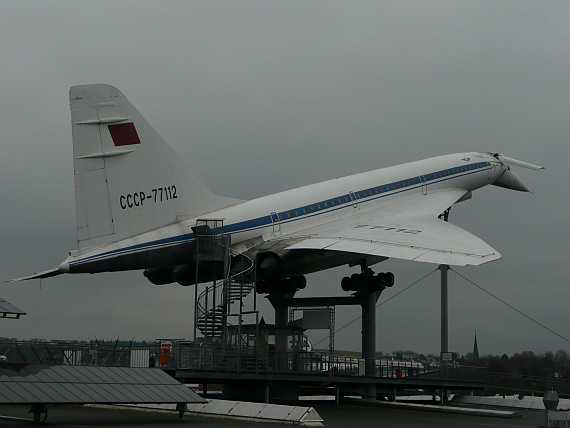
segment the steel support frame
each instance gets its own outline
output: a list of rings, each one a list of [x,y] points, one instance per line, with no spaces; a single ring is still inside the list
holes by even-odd
[[[351,296],[330,297],[293,298],[294,293],[269,295],[268,298],[275,310],[275,323],[277,327],[287,327],[287,313],[289,308],[310,307],[327,307],[339,305],[360,305],[362,309],[362,357],[365,361],[365,376],[375,376],[376,340],[376,303],[380,296],[381,291],[360,291]],[[376,399],[376,384],[362,384],[363,398],[368,399]],[[278,347],[285,345],[282,349],[286,349],[286,343],[280,343],[278,338]]]
[[[334,353],[334,348],[335,338],[334,340],[335,332],[335,306],[334,305],[330,306],[305,306],[289,307],[289,322],[294,321],[295,312],[302,310],[329,310],[330,317],[329,328],[329,356],[333,357]]]

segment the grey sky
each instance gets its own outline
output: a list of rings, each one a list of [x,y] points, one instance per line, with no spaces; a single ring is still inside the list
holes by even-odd
[[[457,268],[459,272],[570,340],[570,239],[568,181],[570,122],[570,5],[567,1],[265,2],[128,2],[22,2],[0,1],[0,53],[2,60],[0,135],[0,279],[10,279],[57,266],[76,245],[75,212],[68,89],[75,84],[106,83],[117,86],[212,190],[220,194],[247,199],[319,181],[447,153],[478,150],[493,151],[547,167],[546,171],[515,170],[534,194],[524,194],[492,187],[476,191],[472,200],[452,208],[451,221],[477,235],[502,253],[502,260],[474,268]],[[155,288],[138,272],[58,277],[38,282],[1,285],[0,296],[29,313],[19,321],[2,321],[2,337],[82,338],[91,337],[152,339],[165,336],[190,338],[193,289],[173,285]],[[568,349],[569,344],[537,326],[450,273],[450,349],[462,353],[470,351],[476,329],[481,354]],[[378,309],[378,350],[412,349],[426,353],[439,351],[439,280],[436,273]],[[383,301],[437,267],[426,264],[389,260],[375,269],[394,271],[397,283],[379,299]],[[309,276],[309,286],[301,295],[341,295],[339,279],[352,270],[343,268]],[[359,322],[337,334],[337,348],[359,349]],[[359,315],[357,309],[338,308],[337,327]],[[262,315],[272,321],[272,312],[264,302]],[[309,332],[315,342],[325,335],[321,332]]]

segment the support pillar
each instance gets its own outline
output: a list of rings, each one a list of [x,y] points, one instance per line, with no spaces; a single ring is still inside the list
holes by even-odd
[[[276,341],[276,347],[278,353],[283,353],[287,352],[287,335],[280,331],[279,328],[286,328],[288,325],[288,306],[283,297],[277,297],[271,296],[271,298],[269,299],[275,310],[275,325],[278,329],[277,328]]]
[[[276,367],[278,370],[283,369],[288,366],[288,338],[286,332],[280,329],[288,327],[288,315],[289,307],[287,300],[292,298],[295,293],[280,294],[270,294],[268,298],[275,311],[275,326],[277,327],[276,336]]]
[[[177,403],[176,408],[177,412],[178,410],[179,419],[182,419],[186,410],[186,403]]]
[[[288,305],[281,299],[275,298],[277,299],[271,299],[271,303],[273,304],[275,311],[275,323],[276,327],[287,327],[288,323]]]
[[[441,272],[441,353],[449,351],[448,342],[448,275],[449,265],[441,264],[439,268]],[[444,388],[441,392],[441,404],[447,404],[448,400],[448,391]],[[446,371],[447,367],[440,367]]]
[[[35,423],[39,423],[42,422],[41,419],[41,414],[45,414],[46,415],[44,419],[47,418],[47,406],[44,404],[35,403],[31,405],[31,410],[27,413],[33,413],[33,419]]]
[[[369,376],[373,377],[375,374],[376,340],[376,304],[381,292],[375,291],[373,292],[362,292],[360,296],[362,309],[362,357],[365,361],[365,376]],[[376,384],[363,384],[364,388],[364,399],[376,399]]]
[[[441,264],[439,268],[441,272],[441,352],[448,352],[448,274],[449,266]]]

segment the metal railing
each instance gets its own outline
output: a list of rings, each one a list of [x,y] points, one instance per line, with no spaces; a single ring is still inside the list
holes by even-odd
[[[158,343],[145,346],[58,343],[40,342],[6,341],[0,343],[0,355],[4,355],[10,363],[66,365],[141,367],[153,367],[165,369],[236,373],[265,373],[333,376],[364,376],[365,359],[359,358],[331,356],[327,353],[293,352],[274,352],[270,346],[261,351],[243,347],[219,347],[210,343],[174,342],[166,345]],[[470,381],[483,379],[484,370],[472,367],[442,367],[409,362],[375,360],[375,377],[384,378],[449,379]],[[167,348],[168,356],[163,355]]]
[[[212,285],[205,288],[198,297],[196,307],[196,325],[199,331],[206,337],[219,337],[223,335],[224,322],[230,314],[230,305],[236,301],[240,301],[240,309],[242,299],[250,294],[254,288],[252,272],[254,268],[254,263],[252,259],[246,255],[238,253],[230,248],[229,250],[232,258],[240,261],[232,263],[232,267],[238,269],[234,273],[229,269],[228,277],[216,282],[214,281]],[[226,248],[223,245],[229,245],[229,239],[222,240],[218,240],[218,247]]]
[[[332,356],[327,353],[293,352],[274,352],[271,345],[260,351],[245,347],[218,347],[210,343],[174,342],[167,345],[158,343],[144,346],[54,342],[0,341],[0,354],[9,363],[64,365],[142,367],[207,372],[291,374],[329,376],[364,376],[365,359],[348,357]],[[452,365],[424,364],[410,362],[383,360],[374,360],[374,378],[444,380],[485,383],[488,393],[513,393],[525,395],[539,395],[548,390],[553,390],[563,397],[570,397],[570,380],[494,373],[488,373],[484,368]],[[168,348],[168,356],[161,354]]]
[[[570,397],[570,381],[558,378],[549,378],[497,373],[486,373],[486,382],[488,391],[494,393],[514,393],[522,395],[539,395],[548,390],[553,390],[557,392],[560,397]]]
[[[160,350],[160,344],[150,346],[140,347],[129,345],[113,345],[55,342],[0,341],[0,354],[5,362],[13,363],[59,365],[113,366],[133,367],[136,358],[136,367],[151,366],[151,355],[158,361]],[[141,355],[146,355],[146,362],[141,360]]]
[[[327,353],[285,352],[276,352],[269,349],[257,352],[251,349],[223,348],[218,348],[214,346],[198,346],[192,343],[180,343],[178,349],[178,368],[195,371],[202,371],[250,373],[266,373],[335,376],[364,376],[365,359],[348,357],[331,356]],[[382,360],[375,360],[374,377],[382,378],[435,379],[471,382],[475,381],[484,382],[485,370],[477,367],[426,365],[413,362],[405,362]]]

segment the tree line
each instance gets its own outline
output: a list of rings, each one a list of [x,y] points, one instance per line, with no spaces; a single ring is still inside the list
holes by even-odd
[[[552,377],[570,378],[570,356],[566,350],[560,350],[555,353],[549,351],[542,353],[534,353],[531,351],[525,351],[520,353],[516,353],[509,358],[505,353],[501,356],[497,355],[484,355],[477,360],[469,359],[469,355],[465,356],[465,365],[469,366],[484,367],[489,372],[520,375],[525,376]]]

